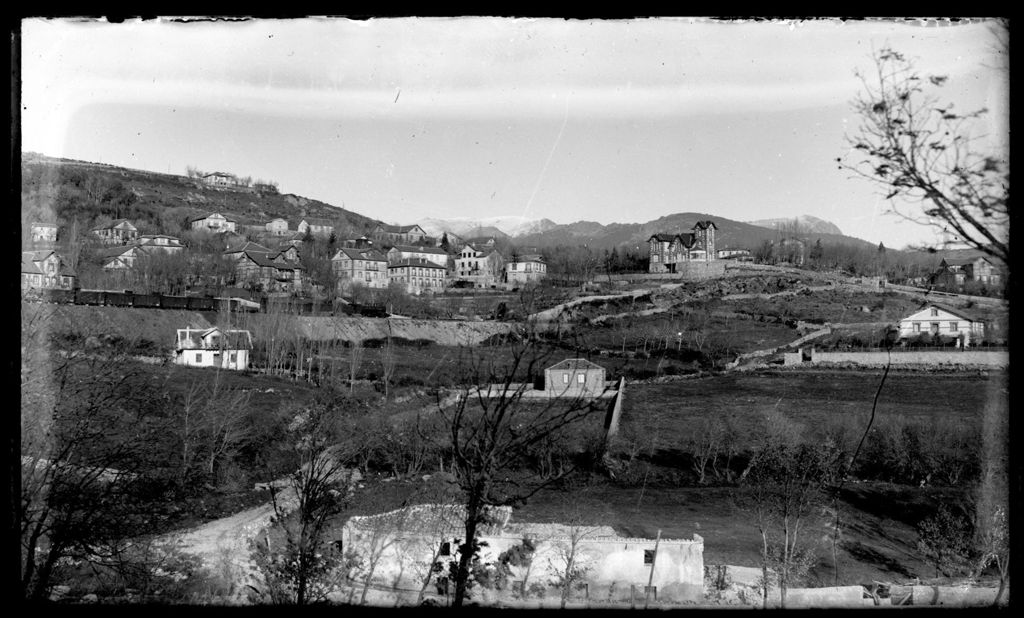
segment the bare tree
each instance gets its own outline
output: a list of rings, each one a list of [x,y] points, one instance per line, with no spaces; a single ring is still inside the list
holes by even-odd
[[[556,574],[553,584],[562,589],[560,607],[564,609],[571,596],[574,589],[579,587],[585,580],[593,565],[593,558],[583,546],[583,542],[598,531],[597,527],[584,525],[582,516],[577,508],[569,523],[569,535],[567,539],[556,542],[556,556],[551,563],[551,567]]]
[[[480,361],[468,363],[471,375],[463,377],[456,403],[448,406],[439,405],[439,414],[447,434],[442,445],[450,453],[453,471],[463,495],[466,511],[464,523],[465,540],[459,549],[460,555],[456,570],[454,606],[461,606],[465,600],[472,559],[478,550],[476,538],[479,527],[489,521],[491,507],[521,504],[541,489],[567,474],[544,476],[522,465],[531,447],[549,435],[570,429],[593,417],[602,416],[604,407],[588,397],[544,400],[535,404],[524,400],[524,392],[532,385],[515,381],[517,377],[534,375],[547,357],[537,353],[536,344],[528,337],[524,343],[512,343],[509,348],[510,361],[505,367],[485,366]]]
[[[253,557],[264,577],[266,586],[259,596],[272,601],[302,605],[324,600],[338,586],[339,572],[345,568],[346,555],[340,550],[328,545],[325,533],[327,520],[343,511],[346,506],[354,478],[352,470],[346,467],[350,454],[337,445],[342,442],[337,421],[339,411],[332,403],[318,402],[299,413],[289,426],[292,459],[296,469],[283,489],[270,485],[275,527],[284,535],[285,546],[283,551],[275,552],[268,543],[255,542]]]
[[[814,546],[804,547],[802,541],[806,542],[805,526],[821,513],[827,501],[826,489],[838,472],[838,450],[827,440],[817,445],[801,442],[798,428],[780,415],[765,420],[776,428],[765,435],[745,474],[741,487],[740,502],[753,516],[762,540],[762,575],[763,597],[766,606],[769,583],[769,569],[775,570],[783,607],[785,607],[787,588],[805,575],[814,557]]]
[[[394,343],[391,334],[390,319],[388,322],[388,334],[384,344],[381,348],[380,354],[382,369],[382,378],[384,389],[385,400],[389,400],[390,390],[390,385],[397,366],[397,355]]]
[[[60,575],[61,565],[68,560],[79,560],[94,567],[118,568],[118,556],[132,537],[151,532],[160,510],[160,464],[174,456],[161,440],[167,429],[161,422],[163,400],[145,380],[139,380],[139,368],[129,360],[132,341],[87,349],[88,330],[77,337],[53,333],[52,309],[48,306],[23,307],[21,345],[20,483],[11,500],[11,521],[19,526],[21,546],[20,591],[24,599],[43,600]]]
[[[920,75],[913,61],[894,49],[886,47],[873,54],[874,72],[870,77],[858,72],[864,88],[852,104],[861,121],[857,133],[848,139],[854,161],[839,159],[840,165],[886,190],[886,199],[923,204],[920,210],[890,204],[893,212],[914,222],[933,227],[976,249],[1009,264],[1008,223],[1009,176],[1008,153],[1004,146],[987,146],[980,141],[987,136],[977,134],[978,121],[988,110],[957,112],[952,103],[941,104],[933,92],[947,83],[947,76]],[[1008,35],[1001,43],[1003,53],[1008,52]]]

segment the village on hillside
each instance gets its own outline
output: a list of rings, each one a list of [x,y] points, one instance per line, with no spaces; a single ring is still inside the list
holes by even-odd
[[[807,59],[746,23],[721,45],[703,22],[518,20],[250,20],[237,30],[200,18],[180,41],[141,21],[154,50],[125,45],[118,24],[90,24],[120,43],[96,44],[131,67],[152,67],[153,101],[117,89],[150,89],[127,69],[96,73],[70,61],[64,42],[86,40],[72,21],[33,22],[30,43],[24,61],[53,70],[75,67],[113,100],[82,104],[62,145],[49,151],[20,142],[20,475],[8,507],[20,530],[16,602],[44,610],[69,606],[285,606],[587,610],[1005,608],[1013,605],[1009,568],[1014,481],[1009,427],[1011,278],[1008,232],[1008,156],[962,129],[990,112],[938,106],[929,91],[959,77],[924,73],[919,60],[887,46],[869,51],[878,73],[833,83],[823,57]],[[43,99],[74,103],[85,95],[32,75],[21,111],[38,134]],[[992,28],[942,51],[985,59],[974,47],[1009,30],[1004,21],[969,21],[948,28]],[[824,30],[810,22],[803,32],[864,51],[857,24]],[[681,53],[683,69],[630,54],[651,44]],[[554,87],[597,62],[585,87]],[[770,64],[748,59],[775,54],[757,40],[790,50]],[[923,28],[914,32],[938,55],[941,38]],[[860,182],[881,193],[872,200],[844,190]],[[799,79],[804,60],[820,74],[811,83]],[[882,207],[902,220],[883,230]],[[696,35],[683,48],[665,33]],[[842,148],[827,123],[848,131]]]

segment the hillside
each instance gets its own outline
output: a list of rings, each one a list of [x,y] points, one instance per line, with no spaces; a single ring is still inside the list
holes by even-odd
[[[214,211],[233,216],[242,224],[261,224],[275,217],[293,218],[300,217],[326,218],[333,222],[339,236],[369,231],[378,221],[369,217],[320,201],[291,194],[272,194],[213,188],[181,175],[166,174],[28,153],[22,153],[22,213],[24,218],[54,220],[65,225],[72,216],[85,217],[84,225],[89,225],[95,216],[103,215],[113,218],[128,218],[148,225],[153,232],[174,233],[180,230],[166,228],[179,225],[189,218]],[[83,211],[81,204],[94,204],[94,209]]]
[[[547,247],[562,245],[586,245],[595,249],[610,249],[614,247],[641,248],[653,233],[674,233],[690,231],[698,220],[712,220],[717,226],[717,245],[718,249],[733,248],[753,249],[767,241],[776,240],[777,234],[773,229],[703,213],[686,212],[668,215],[645,223],[614,223],[606,225],[590,221],[581,221],[565,225],[557,225],[543,232],[522,235],[515,238],[517,244]],[[861,247],[874,247],[873,243],[840,234],[812,233],[806,237],[812,241],[820,238],[823,243]]]

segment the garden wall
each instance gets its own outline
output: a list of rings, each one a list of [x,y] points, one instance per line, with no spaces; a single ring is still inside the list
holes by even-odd
[[[891,357],[892,365],[964,365],[996,367],[1006,367],[1009,363],[1009,356],[1007,351],[940,351],[933,350],[929,351],[910,351],[892,352]],[[851,363],[874,366],[885,366],[891,356],[884,351],[842,352],[822,352],[815,350],[812,354],[811,363]],[[791,364],[791,355],[786,355],[785,364]]]
[[[724,276],[726,268],[725,262],[718,260],[705,262],[701,261],[676,263],[677,273],[631,273],[610,275],[607,279],[611,281],[625,281],[629,282],[702,279]]]

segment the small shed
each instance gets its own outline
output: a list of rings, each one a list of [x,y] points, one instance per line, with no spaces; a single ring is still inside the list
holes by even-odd
[[[578,358],[564,359],[545,370],[545,389],[550,396],[578,396],[586,394],[597,395],[604,391],[606,378],[606,371],[603,367],[585,359]]]

